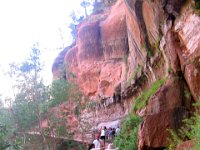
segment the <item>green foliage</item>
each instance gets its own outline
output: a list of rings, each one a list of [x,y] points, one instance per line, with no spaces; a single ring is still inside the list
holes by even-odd
[[[100,13],[104,10],[105,6],[106,5],[102,2],[98,2],[96,0],[93,4],[93,13]]]
[[[77,35],[77,31],[76,27],[82,20],[83,22],[84,16],[78,16],[75,11],[72,11],[70,15],[70,17],[72,20],[68,27],[71,29],[71,34],[74,42],[75,38],[76,40]]]
[[[7,126],[1,125],[0,126],[0,149],[3,150],[9,147],[10,145],[7,138],[8,131],[6,127]]]
[[[69,138],[69,134],[66,129],[66,126],[62,125],[60,125],[56,127],[56,135],[61,136],[68,136]]]
[[[0,124],[0,150],[5,150],[9,148],[13,149],[14,150],[20,150],[21,140],[21,139],[16,136],[12,130],[13,129],[5,125]]]
[[[194,0],[195,2],[193,6],[194,10],[195,10],[196,14],[200,16],[200,1],[196,0]]]
[[[11,110],[7,109],[9,108],[0,107],[0,124],[9,126],[10,127],[14,125],[14,119],[12,113],[11,115]]]
[[[7,148],[11,148],[15,150],[19,149],[19,146],[21,143],[19,139],[16,135],[16,132],[14,119],[10,109],[2,107],[0,107],[0,149],[3,150]]]
[[[191,117],[187,119],[183,120],[183,124],[181,128],[176,132],[172,131],[174,130],[169,129],[170,133],[170,138],[168,138],[169,144],[170,142],[168,149],[171,150],[175,148],[176,148],[176,146],[186,140],[192,140],[193,142],[193,148],[191,149],[198,150],[200,149],[200,116],[198,112]],[[200,105],[199,101],[198,103],[195,104],[195,106],[199,107]]]
[[[69,84],[65,79],[61,79],[59,80],[55,80],[53,81],[50,89],[51,97],[52,97],[49,103],[51,107],[58,105],[67,100],[69,92],[70,85]]]
[[[13,108],[12,106],[14,117],[14,118],[16,121],[18,125],[20,131],[25,131],[29,129],[34,125],[36,124],[38,117],[37,119],[36,106],[34,102],[28,102],[24,100],[20,99],[18,100],[16,100],[13,104]]]
[[[70,138],[74,134],[69,132],[67,124],[66,119],[67,114],[61,110],[58,111],[52,108],[62,103],[67,101],[71,101],[76,102],[78,107],[80,103],[80,99],[82,95],[77,86],[72,83],[75,76],[71,73],[66,71],[66,65],[60,65],[59,68],[61,70],[61,74],[62,78],[58,80],[54,80],[51,86],[45,86],[41,77],[40,76],[40,71],[42,70],[42,66],[40,62],[39,51],[36,47],[33,47],[29,58],[28,58],[21,64],[10,64],[10,70],[9,75],[13,82],[14,99],[8,100],[12,104],[8,110],[4,108],[0,109],[0,124],[4,124],[9,126],[9,132],[2,132],[2,139],[4,139],[8,144],[12,144],[12,148],[16,149],[21,140],[12,134],[16,133],[24,133],[30,130],[30,128],[34,128],[36,132],[40,132],[40,137],[43,138],[39,142],[48,147],[47,139],[47,135],[53,134],[57,136],[62,136]],[[42,121],[44,118],[48,120],[48,126],[44,130],[41,126]],[[14,141],[9,140],[10,137],[13,137]],[[1,140],[2,144],[3,145],[4,140]],[[67,76],[70,79],[66,79]],[[26,145],[25,143],[22,147]],[[13,129],[18,128],[15,130]]]
[[[197,131],[193,131],[192,128],[194,125],[194,123],[196,127],[196,122],[197,116],[194,116],[188,119],[184,119],[183,121],[183,124],[181,128],[179,128],[175,133],[175,131],[171,129],[167,129],[170,133],[170,135],[167,140],[168,140],[170,144],[169,143],[168,149],[171,150],[175,149],[176,147],[184,141],[190,139],[194,139],[196,132]]]
[[[66,138],[71,139],[73,137],[73,133],[68,130],[69,128],[67,122],[68,124],[66,117],[67,116],[65,112],[64,114],[60,109],[59,112],[49,112],[48,115],[48,122],[49,120],[48,128],[46,130],[47,135],[51,133],[52,134],[53,134],[58,137],[68,137]]]
[[[133,109],[133,111],[136,111],[143,108],[145,106],[146,106],[147,103],[149,98],[156,93],[157,90],[162,86],[165,81],[163,78],[162,80],[158,80],[155,82],[153,84],[149,89],[145,91],[139,96],[134,100]]]
[[[19,130],[24,131],[28,130],[29,129],[34,125],[36,124],[37,120],[36,107],[34,103],[32,102],[20,101],[22,102],[14,102],[13,107],[13,112],[14,116],[19,128]]]
[[[115,137],[114,142],[115,146],[119,148],[121,150],[136,150],[137,148],[137,142],[138,138],[137,140],[138,130],[139,124],[140,124],[142,120],[136,115],[130,114],[123,124],[122,128],[119,134]]]
[[[200,115],[195,115],[193,119],[192,117],[192,120],[189,121],[192,122],[191,126],[191,130],[190,135],[191,133],[191,139],[194,139],[195,142],[194,149],[198,150],[199,148],[200,150]]]
[[[62,150],[67,149],[65,150],[70,149],[74,149],[83,150],[87,149],[83,144],[79,143],[69,140],[63,140],[57,147],[56,149],[58,150]]]
[[[178,136],[176,132],[170,129],[168,129],[168,130],[170,134],[170,136],[167,140],[169,141],[170,145],[168,146],[168,150],[172,150],[176,148],[176,146],[182,142],[182,139]]]
[[[12,112],[14,116],[15,121],[18,126],[19,131],[25,131],[27,130],[37,123],[40,115],[40,109],[39,109],[41,104],[48,100],[49,96],[48,91],[48,87],[45,86],[40,76],[40,71],[41,73],[42,66],[40,62],[40,50],[36,47],[38,46],[34,45],[30,54],[29,58],[22,62],[22,64],[11,64],[10,67],[10,76],[14,81],[15,85],[13,90],[16,91],[14,101],[12,105]]]
[[[87,7],[91,5],[90,2],[89,2],[85,0],[83,0],[80,5],[84,8],[85,12],[85,16],[87,17],[88,15],[87,11]]]
[[[149,58],[154,56],[153,50],[149,48],[147,51],[147,55]]]

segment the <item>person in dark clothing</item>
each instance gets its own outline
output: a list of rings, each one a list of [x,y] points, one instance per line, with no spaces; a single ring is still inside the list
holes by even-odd
[[[112,128],[112,139],[114,139],[115,135],[115,128]]]

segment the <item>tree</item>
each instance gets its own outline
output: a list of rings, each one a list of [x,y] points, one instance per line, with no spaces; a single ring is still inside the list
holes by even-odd
[[[8,133],[6,126],[5,125],[1,125],[0,123],[0,149],[3,150],[9,147],[10,145],[7,139],[7,131]]]
[[[70,15],[70,17],[72,20],[72,21],[69,25],[70,30],[71,28],[71,33],[73,40],[75,40],[77,36],[77,31],[76,27],[84,18],[84,16],[80,16],[76,15],[76,12],[74,11],[72,11]]]
[[[10,148],[19,149],[19,145],[20,145],[19,139],[16,133],[14,120],[13,117],[13,116],[8,108],[2,107],[0,107],[0,149],[3,150],[7,150],[5,149]]]
[[[46,146],[46,150],[48,147],[47,136],[52,136],[52,135],[69,137],[73,136],[69,129],[68,131],[68,126],[66,120],[66,115],[61,111],[54,113],[53,108],[68,100],[70,95],[76,99],[76,91],[74,88],[73,84],[69,83],[69,80],[65,80],[65,78],[53,81],[51,87],[46,87],[43,83],[42,79],[40,75],[42,68],[39,57],[40,53],[39,49],[35,46],[33,46],[31,53],[29,58],[28,58],[20,64],[11,64],[10,67],[11,71],[9,72],[11,78],[15,80],[13,82],[14,94],[14,100],[12,100],[11,111],[15,121],[16,126],[18,130],[24,137],[32,131],[37,131],[43,139],[43,142]],[[44,119],[48,119],[48,128],[42,128],[42,122]],[[63,76],[66,74],[66,66],[61,64],[60,68]],[[73,76],[73,73],[69,73],[68,77]],[[36,134],[32,136],[39,136]],[[71,94],[75,92],[75,95]]]
[[[30,54],[29,58],[28,58],[20,64],[10,64],[10,70],[9,75],[13,80],[13,91],[14,99],[8,101],[11,103],[9,110],[9,112],[12,116],[14,121],[14,126],[11,128],[17,128],[17,133],[23,134],[24,140],[22,141],[26,141],[27,134],[30,134],[30,131],[36,131],[43,140],[42,142],[46,147],[46,149],[49,149],[47,140],[47,136],[55,135],[59,137],[59,136],[72,137],[73,133],[69,130],[68,122],[66,122],[67,114],[61,110],[54,113],[54,108],[64,102],[69,102],[69,105],[72,101],[78,105],[76,106],[80,105],[81,96],[82,96],[77,87],[73,82],[74,74],[66,70],[67,66],[63,65],[60,66],[61,72],[63,78],[53,81],[51,86],[45,86],[42,79],[40,75],[42,70],[42,66],[40,60],[40,51],[36,45],[34,45]],[[42,128],[42,122],[44,119],[48,119],[48,128]],[[33,134],[34,137],[38,136],[38,134]],[[0,115],[0,124],[1,122],[1,113]]]
[[[93,4],[93,13],[100,13],[104,10],[105,6],[105,4],[100,0],[95,0]]]
[[[81,6],[84,8],[85,12],[85,17],[87,17],[88,16],[87,11],[87,7],[91,5],[90,4],[88,1],[83,0],[81,3]]]
[[[59,28],[60,36],[62,44],[62,49],[66,48],[65,47],[64,41],[63,32],[61,29],[62,28]]]
[[[43,142],[47,145],[47,143],[43,128],[42,127],[42,116],[41,105],[46,102],[49,98],[48,91],[47,87],[43,84],[43,81],[41,77],[40,78],[40,73],[42,69],[42,66],[40,62],[40,51],[37,47],[37,45],[34,45],[30,54],[29,58],[24,61],[21,65],[13,64],[9,66],[12,66],[12,77],[15,77],[15,87],[14,85],[16,92],[15,99],[12,106],[12,111],[16,121],[19,131],[24,132],[28,131],[31,127],[37,126],[39,131],[38,131],[43,138]],[[48,150],[48,145],[47,148]]]

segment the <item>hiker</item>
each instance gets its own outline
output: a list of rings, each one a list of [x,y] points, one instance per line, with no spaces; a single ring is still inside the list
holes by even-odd
[[[97,135],[95,140],[93,142],[95,150],[96,149],[100,149],[101,147],[101,145],[99,139],[99,135]]]
[[[112,139],[112,129],[113,128],[109,127],[108,132],[108,141],[109,143],[113,141],[111,141]]]
[[[120,129],[118,125],[115,131],[116,135],[118,135],[120,131]]]
[[[103,141],[103,147],[105,147],[105,142],[106,130],[106,126],[104,126],[104,127],[101,131],[100,139]]]
[[[111,137],[112,135],[112,141],[114,139],[115,135],[115,128],[112,128]]]

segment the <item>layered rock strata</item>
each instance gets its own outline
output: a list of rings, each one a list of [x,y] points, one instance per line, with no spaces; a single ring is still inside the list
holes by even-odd
[[[89,101],[84,101],[83,104],[94,104],[90,106],[92,107],[81,110],[80,118],[90,124],[94,129],[104,125],[109,126],[118,124],[127,116],[135,99],[147,89],[149,89],[154,82],[161,79],[165,79],[166,81],[155,94],[150,97],[146,106],[142,109],[136,112],[143,118],[143,122],[140,127],[139,134],[138,149],[163,149],[168,145],[167,138],[169,133],[166,129],[170,128],[177,129],[180,127],[182,119],[191,115],[194,110],[191,103],[199,101],[200,95],[200,18],[193,9],[193,1],[167,0],[162,1],[158,0],[118,0],[110,9],[98,14],[94,14],[89,18],[78,26],[78,36],[75,44],[61,52],[55,61],[53,67],[53,74],[55,79],[61,77],[61,72],[59,72],[59,64],[67,64],[67,68],[66,72],[70,71],[77,76],[75,80],[84,96],[89,98]],[[80,135],[76,135],[75,138],[80,138]]]

